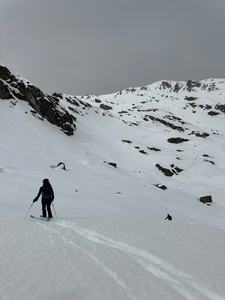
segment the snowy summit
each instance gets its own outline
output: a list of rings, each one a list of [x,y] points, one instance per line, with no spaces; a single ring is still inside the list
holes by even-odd
[[[210,79],[199,81],[178,82],[165,80],[147,86],[131,87],[113,94],[97,96],[91,95],[75,96],[58,93],[49,95],[16,73],[0,64],[0,119],[1,137],[0,152],[1,156],[0,167],[1,186],[0,235],[1,244],[0,259],[0,300],[75,300],[165,300],[225,300],[225,254],[225,187],[225,79]],[[49,178],[55,197],[52,207],[53,219],[49,221],[30,218],[30,214],[38,218],[41,214],[41,199],[33,203],[44,178]],[[173,217],[171,221],[166,218],[168,214]]]

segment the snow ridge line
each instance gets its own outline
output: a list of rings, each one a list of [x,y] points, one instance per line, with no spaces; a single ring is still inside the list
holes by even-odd
[[[188,285],[196,291],[208,299],[213,300],[224,300],[221,296],[213,291],[210,290],[206,287],[200,284],[196,283],[195,279],[181,271],[175,270],[173,266],[161,260],[161,259],[142,249],[138,249],[123,242],[113,240],[105,237],[97,232],[81,228],[74,223],[66,221],[56,222],[55,224],[62,227],[70,229],[87,239],[93,242],[106,245],[124,252],[127,254],[140,265],[153,275],[162,280],[167,284],[171,286],[174,290],[188,300],[193,300],[197,299],[189,293],[184,290],[184,287],[179,287],[176,285]],[[146,260],[149,263],[146,267]],[[174,280],[171,275],[176,278]]]
[[[139,299],[135,297],[129,287],[118,274],[113,271],[109,268],[98,258],[92,253],[88,251],[82,247],[79,246],[74,242],[70,240],[67,240],[59,231],[51,229],[47,226],[42,224],[37,224],[52,232],[56,234],[61,239],[66,243],[71,245],[76,248],[80,250],[85,254],[88,256],[108,274],[122,289],[125,292],[129,299],[134,300],[139,300]]]

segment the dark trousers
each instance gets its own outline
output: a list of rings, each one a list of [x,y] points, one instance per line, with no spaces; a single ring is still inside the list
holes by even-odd
[[[46,208],[47,206],[48,217],[51,218],[52,218],[51,205],[52,200],[50,197],[49,199],[43,198],[42,201],[42,216],[45,217],[46,217]]]

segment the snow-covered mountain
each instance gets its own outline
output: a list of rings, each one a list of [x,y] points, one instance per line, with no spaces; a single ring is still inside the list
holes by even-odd
[[[114,94],[97,96],[91,95],[75,96],[56,93],[48,95],[2,64],[0,70],[0,115],[1,137],[0,151],[1,201],[0,219],[1,227],[0,294],[2,299],[173,299],[225,299],[225,290],[223,284],[225,269],[224,249],[225,209],[224,189],[225,169],[225,79],[210,79],[199,81],[176,82],[165,80],[146,86],[125,89]],[[54,211],[57,216],[52,222],[31,220],[29,213],[38,216],[41,210],[40,203],[31,204],[45,178],[49,178],[55,192]],[[164,221],[168,212],[173,216],[173,222]],[[29,210],[28,217],[23,220]]]

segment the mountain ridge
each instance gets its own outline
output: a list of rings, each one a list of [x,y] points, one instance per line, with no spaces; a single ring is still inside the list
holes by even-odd
[[[112,188],[106,184],[106,192],[113,201],[115,195],[123,197],[124,193],[129,194],[129,190],[123,192],[123,181],[132,180],[143,187],[136,191],[146,198],[145,187],[150,187],[149,193],[158,197],[164,201],[170,195],[175,198],[185,191],[184,199],[190,199],[191,203],[203,196],[211,195],[213,200],[212,206],[217,203],[220,207],[224,206],[224,196],[223,182],[225,174],[225,163],[224,159],[225,143],[225,124],[224,117],[225,95],[225,79],[210,79],[197,82],[193,81],[181,82],[163,80],[150,85],[136,88],[128,88],[113,94],[96,96],[90,95],[74,96],[60,93],[46,94],[19,75],[2,66],[0,70],[0,91],[1,103],[9,125],[5,126],[7,132],[3,138],[6,145],[2,145],[1,152],[6,157],[2,167],[3,173],[7,172],[7,160],[9,148],[13,144],[20,143],[21,151],[29,139],[26,161],[35,169],[37,164],[42,164],[42,168],[51,162],[48,173],[53,171],[59,162],[65,163],[69,168],[83,170],[84,176],[89,173],[87,183],[92,186],[92,181],[97,185],[104,180],[104,173],[121,178],[121,183],[112,193]],[[16,130],[10,118],[17,120],[21,125]],[[52,152],[58,157],[58,161],[53,161],[51,157]],[[36,160],[31,157],[31,153],[37,153]],[[43,144],[47,142],[47,146],[39,145],[40,137]],[[72,150],[76,149],[75,157],[71,156]],[[31,133],[26,132],[28,123]],[[55,126],[48,126],[46,120]],[[15,141],[8,139],[11,134]],[[84,181],[80,185],[85,190]],[[103,170],[99,176],[98,169]],[[21,130],[21,136],[16,139]],[[15,151],[10,154],[16,156]],[[46,131],[44,137],[42,131]]]
[[[198,83],[158,82],[149,86],[125,89],[114,94],[96,96],[92,95],[74,96],[57,93],[49,96],[17,74],[0,67],[0,99],[0,122],[0,183],[1,187],[0,210],[1,250],[0,271],[0,292],[2,300],[15,299],[33,300],[46,299],[60,300],[65,299],[114,299],[195,300],[199,299],[222,300],[225,294],[224,281],[225,262],[224,257],[225,203],[224,199],[225,159],[224,80],[209,80]],[[39,216],[41,212],[41,200],[33,203],[44,178],[48,178],[54,190],[53,220],[47,222],[30,218],[29,214]],[[168,213],[172,216],[172,221],[165,220]]]

